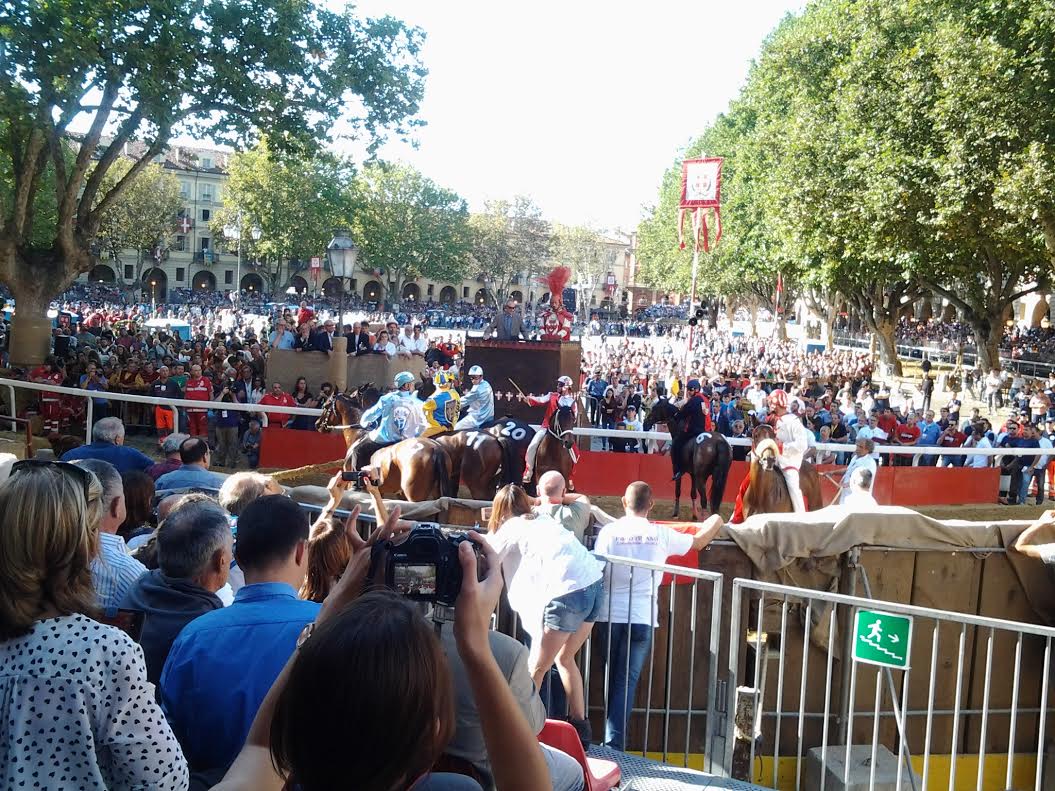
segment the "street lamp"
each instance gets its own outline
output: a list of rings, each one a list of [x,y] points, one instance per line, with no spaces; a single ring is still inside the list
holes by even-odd
[[[340,292],[338,324],[342,335],[344,323],[343,318],[345,289],[344,284],[344,279],[353,277],[359,253],[359,249],[345,230],[337,230],[327,246],[327,256],[332,274],[338,279]]]

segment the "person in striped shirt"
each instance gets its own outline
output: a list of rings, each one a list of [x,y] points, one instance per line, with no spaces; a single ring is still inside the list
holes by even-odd
[[[116,468],[108,462],[96,459],[83,459],[73,463],[95,474],[103,489],[98,527],[99,539],[99,553],[91,562],[90,567],[100,606],[104,612],[116,611],[126,594],[147,570],[143,564],[129,555],[124,539],[116,532],[125,519],[126,511],[122,478]]]

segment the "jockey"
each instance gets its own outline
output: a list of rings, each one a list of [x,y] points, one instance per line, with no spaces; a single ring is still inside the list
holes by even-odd
[[[460,396],[454,388],[455,374],[449,371],[441,370],[436,373],[433,380],[437,390],[424,402],[422,407],[427,424],[423,436],[430,437],[453,430],[460,411]]]
[[[798,417],[788,413],[788,396],[784,390],[776,389],[769,395],[768,402],[775,421],[774,427],[780,454],[777,459],[779,465],[784,474],[792,504],[795,512],[806,512],[806,508],[799,481],[799,471],[804,455],[810,446],[806,428]]]
[[[671,457],[673,472],[672,480],[676,480],[683,474],[692,470],[682,470],[679,463],[681,452],[686,443],[696,440],[701,433],[712,431],[709,403],[700,393],[701,387],[699,380],[693,379],[687,383],[688,399],[675,413],[670,420],[684,421],[684,430],[678,437],[672,441],[671,450]]]
[[[534,473],[534,465],[539,445],[549,429],[553,418],[560,407],[567,406],[576,411],[576,400],[572,390],[573,383],[569,376],[560,376],[557,381],[557,391],[536,397],[519,394],[517,400],[534,405],[546,405],[546,410],[540,427],[531,441],[526,452],[526,467],[523,480],[530,483]],[[574,464],[577,459],[573,451],[572,458]]]
[[[59,432],[62,414],[61,398],[60,394],[49,391],[40,391],[40,407],[43,424],[43,430],[46,435]],[[61,360],[49,355],[43,364],[31,370],[28,375],[30,381],[40,384],[47,384],[62,386],[64,379],[63,369]]]
[[[360,426],[374,426],[369,432],[361,435],[352,445],[354,469],[359,470],[368,462],[371,455],[381,448],[420,434],[425,423],[421,405],[413,391],[416,379],[412,373],[405,371],[397,374],[394,379],[396,390],[383,395],[376,404],[362,413]]]
[[[492,421],[494,417],[494,396],[491,386],[484,378],[483,368],[474,364],[467,373],[473,388],[461,398],[461,404],[468,408],[468,413],[455,424],[455,430],[472,429],[478,429]]]

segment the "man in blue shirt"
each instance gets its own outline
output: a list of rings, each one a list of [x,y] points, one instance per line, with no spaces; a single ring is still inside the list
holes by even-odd
[[[156,482],[156,491],[167,491],[191,488],[219,489],[225,481],[225,476],[209,471],[211,459],[210,451],[207,441],[197,437],[192,437],[183,441],[180,446],[181,467],[158,478]]]
[[[935,416],[933,410],[927,410],[925,414],[925,419],[918,424],[920,431],[920,437],[918,445],[923,446],[936,446],[942,431],[940,424],[934,420]],[[934,466],[937,461],[937,456],[929,455],[920,457],[920,466]]]
[[[279,318],[276,323],[275,330],[269,335],[269,344],[271,349],[289,350],[293,349],[296,338],[293,332],[288,329],[287,321],[283,318]]]
[[[247,584],[239,590],[231,607],[205,614],[188,624],[175,640],[161,675],[160,696],[167,717],[193,771],[225,770],[233,761],[243,744],[259,706],[295,648],[298,637],[306,624],[313,622],[321,605],[296,598],[306,574],[309,530],[308,516],[288,496],[274,495],[259,498],[248,505],[239,517],[235,556]]]
[[[111,463],[121,474],[133,470],[145,470],[154,464],[155,461],[136,449],[124,446],[125,430],[122,422],[119,418],[108,417],[95,422],[92,429],[92,443],[68,451],[61,457],[61,461],[70,462],[80,460],[95,459]]]

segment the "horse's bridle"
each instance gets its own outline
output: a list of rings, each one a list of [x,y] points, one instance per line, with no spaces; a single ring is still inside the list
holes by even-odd
[[[321,417],[322,428],[316,427],[320,431],[327,431],[351,429],[359,429],[361,424],[333,425],[329,421],[336,418],[336,404],[339,398],[346,398],[350,401],[350,397],[343,395],[345,394],[335,392],[326,403],[323,408]]]

